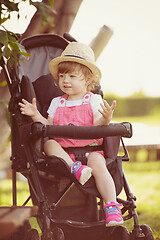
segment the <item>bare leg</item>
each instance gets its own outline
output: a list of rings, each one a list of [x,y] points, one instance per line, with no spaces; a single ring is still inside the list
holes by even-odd
[[[69,166],[71,166],[73,163],[72,159],[69,156],[64,150],[59,143],[54,140],[49,140],[45,142],[44,146],[44,150],[45,152],[48,156],[53,155],[54,155],[61,158],[66,161]]]
[[[92,169],[86,166],[84,166],[79,162],[78,161],[74,163],[70,157],[64,150],[59,143],[54,140],[47,140],[44,145],[44,149],[45,153],[49,156],[53,155],[62,158],[71,168],[71,173],[73,173],[77,180],[83,185],[86,183],[91,176]]]
[[[92,168],[92,175],[94,176],[97,188],[102,197],[105,202],[105,203],[110,202],[116,202],[116,194],[114,182],[106,166],[106,163],[104,158],[101,154],[96,152],[92,152],[87,156],[88,160],[88,161],[87,165]]]

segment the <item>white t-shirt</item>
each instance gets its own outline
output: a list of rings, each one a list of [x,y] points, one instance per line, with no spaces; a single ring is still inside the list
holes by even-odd
[[[97,94],[92,94],[90,100],[91,106],[93,113],[94,114],[97,110],[98,112],[98,109],[102,110],[101,106],[100,105],[101,102],[103,105],[103,101],[101,96]],[[57,97],[52,99],[51,103],[47,112],[52,119],[53,119],[55,113],[59,105],[61,97]],[[77,106],[82,104],[83,99],[79,99],[81,100],[70,101],[66,100],[66,106],[68,107]]]

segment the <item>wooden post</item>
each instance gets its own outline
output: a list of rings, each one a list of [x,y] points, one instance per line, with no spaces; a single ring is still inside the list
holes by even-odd
[[[157,149],[156,152],[156,160],[160,160],[160,149]]]
[[[37,206],[29,207],[16,207],[12,206],[14,207],[0,207],[0,239],[2,239],[3,240],[4,238],[12,236],[20,226],[23,226],[24,222],[32,216],[33,216],[37,215],[38,211],[38,207]]]
[[[100,30],[98,34],[92,41],[90,44],[90,46],[94,52],[95,54],[95,58],[97,61],[97,59],[109,41],[110,39],[113,34],[113,32],[110,28],[105,25],[100,29]]]

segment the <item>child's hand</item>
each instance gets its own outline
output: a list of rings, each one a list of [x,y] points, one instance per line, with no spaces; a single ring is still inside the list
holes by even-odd
[[[33,118],[37,115],[38,109],[37,111],[36,100],[34,97],[32,100],[32,103],[30,103],[24,99],[22,99],[22,103],[19,103],[20,109],[22,114],[29,116]]]
[[[116,106],[116,101],[114,100],[111,106],[108,104],[106,100],[103,100],[104,104],[105,105],[101,104],[100,104],[102,108],[103,109],[98,111],[101,113],[104,120],[104,124],[107,125],[108,125],[112,118],[113,113]]]

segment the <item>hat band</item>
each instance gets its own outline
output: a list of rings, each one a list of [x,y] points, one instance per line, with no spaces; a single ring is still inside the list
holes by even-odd
[[[81,59],[86,60],[85,58],[79,56],[73,55],[64,55],[64,57],[73,57]]]

